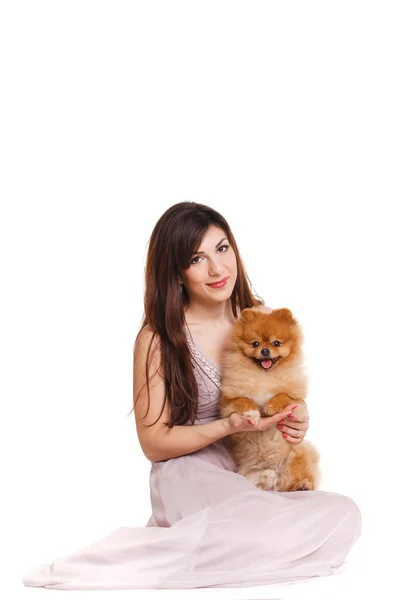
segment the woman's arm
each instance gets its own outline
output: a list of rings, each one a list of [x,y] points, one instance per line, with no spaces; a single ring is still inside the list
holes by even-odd
[[[148,459],[154,462],[163,461],[191,453],[203,448],[216,441],[226,436],[230,433],[229,426],[229,418],[225,417],[205,424],[176,426],[171,429],[165,426],[164,429],[159,429],[157,433],[153,438],[152,449],[148,454]]]
[[[153,462],[161,461],[191,453],[204,447],[231,433],[229,425],[229,418],[222,418],[202,425],[176,425],[171,429],[163,423],[169,422],[170,414],[169,402],[165,402],[164,409],[165,386],[161,371],[161,363],[160,346],[158,336],[156,336],[151,347],[149,367],[150,405],[146,382],[146,359],[153,333],[147,325],[140,333],[135,344],[133,375],[134,408],[138,438],[143,452],[148,459]]]

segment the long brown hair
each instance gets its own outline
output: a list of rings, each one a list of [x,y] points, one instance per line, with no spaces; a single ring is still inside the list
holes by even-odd
[[[159,421],[167,399],[170,405],[170,422],[164,424],[171,428],[175,425],[181,425],[190,420],[192,425],[196,417],[198,389],[184,330],[184,310],[190,300],[184,285],[179,286],[180,274],[190,266],[191,257],[197,250],[209,227],[213,225],[222,229],[235,253],[237,261],[237,278],[231,297],[232,312],[237,319],[237,303],[243,309],[265,303],[263,299],[251,293],[251,284],[244,267],[234,237],[228,224],[222,215],[209,206],[190,201],[184,201],[171,206],[158,220],[150,237],[145,269],[144,313],[139,331],[135,340],[135,345],[140,332],[147,324],[153,333],[146,361],[146,380],[149,397],[149,355],[156,333],[159,337],[162,375],[165,383],[166,394],[160,415],[155,422]]]

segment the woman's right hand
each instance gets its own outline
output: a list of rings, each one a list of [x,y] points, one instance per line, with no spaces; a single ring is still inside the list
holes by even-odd
[[[287,418],[292,412],[292,411],[297,405],[294,403],[287,406],[284,411],[279,412],[271,417],[261,417],[257,425],[252,418],[248,416],[243,416],[236,412],[232,413],[227,419],[229,434],[246,431],[264,431],[275,425],[281,420]]]

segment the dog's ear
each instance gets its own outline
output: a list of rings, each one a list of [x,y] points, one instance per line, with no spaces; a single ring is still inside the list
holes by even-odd
[[[294,322],[294,318],[292,312],[287,308],[280,308],[282,309],[277,309],[274,311],[274,315],[283,321],[289,324],[293,324]]]

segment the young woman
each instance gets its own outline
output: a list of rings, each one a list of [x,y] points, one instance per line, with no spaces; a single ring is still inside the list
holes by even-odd
[[[289,444],[300,444],[308,428],[308,421],[302,422],[288,418],[295,404],[271,418],[262,418],[257,426],[235,413],[226,418],[218,418],[221,352],[242,309],[264,303],[253,295],[234,237],[226,220],[210,207],[192,202],[182,202],[171,207],[159,219],[150,238],[146,268],[143,321],[134,347],[134,408],[138,437],[145,456],[151,461],[150,486],[152,515],[144,528],[122,527],[103,539],[68,557],[56,559],[52,564],[39,567],[23,578],[24,585],[60,589],[101,589],[239,587],[293,581],[310,577],[333,574],[360,535],[361,517],[357,504],[347,496],[321,491],[276,492],[260,490],[235,471],[235,465],[226,445],[226,437],[235,432],[279,427]]]

